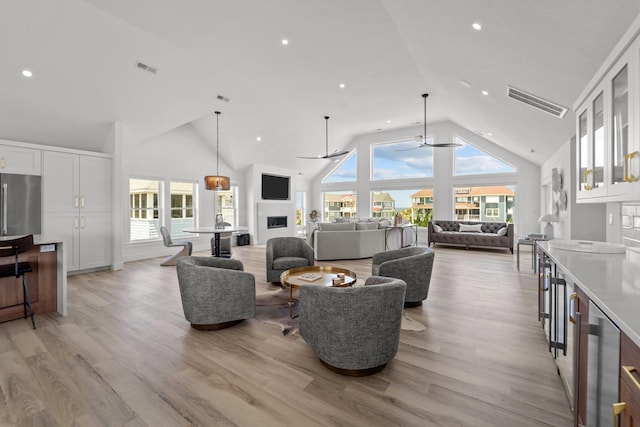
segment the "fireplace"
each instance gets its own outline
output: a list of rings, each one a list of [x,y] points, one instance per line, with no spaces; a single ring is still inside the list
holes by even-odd
[[[267,219],[267,229],[282,228],[286,228],[287,226],[287,216],[268,216]]]

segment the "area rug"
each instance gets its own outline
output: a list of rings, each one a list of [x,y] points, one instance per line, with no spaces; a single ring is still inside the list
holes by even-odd
[[[265,323],[278,325],[285,336],[297,334],[299,330],[299,318],[290,319],[289,304],[289,289],[285,289],[274,286],[267,291],[256,295],[256,311],[255,318]],[[412,318],[405,312],[403,314],[401,329],[408,331],[425,331],[425,326]],[[298,303],[293,306],[293,314],[298,316]],[[294,297],[297,297],[297,291],[294,289]]]

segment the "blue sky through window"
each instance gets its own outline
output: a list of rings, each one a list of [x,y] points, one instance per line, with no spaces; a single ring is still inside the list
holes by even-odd
[[[324,179],[323,183],[344,182],[349,182],[356,181],[357,178],[356,173],[356,168],[357,152],[355,149],[345,160],[332,172]]]
[[[399,142],[383,144],[377,144],[372,146],[372,157],[373,161],[372,174],[372,180],[405,179],[427,177],[433,176],[433,148],[419,148],[407,151],[398,151],[418,147],[419,143],[413,140]],[[433,139],[429,138],[426,140],[433,144]]]
[[[459,137],[455,137],[455,142],[463,145],[455,149],[455,176],[466,175],[489,174],[500,173],[515,173],[516,169],[512,166],[490,155],[468,143]]]

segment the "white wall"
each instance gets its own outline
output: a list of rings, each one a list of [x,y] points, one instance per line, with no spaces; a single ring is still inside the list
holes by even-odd
[[[140,177],[154,179],[192,180],[198,183],[197,203],[199,207],[197,222],[199,226],[213,226],[215,221],[214,203],[215,199],[215,192],[206,190],[204,186],[204,176],[216,174],[216,158],[215,147],[206,142],[190,125],[184,125],[150,140],[134,145],[124,145],[122,152],[123,159],[122,168],[124,175],[121,192],[124,208],[128,207],[128,181],[130,177]],[[148,258],[172,254],[176,249],[166,249],[161,240],[143,243],[129,243],[125,238],[123,248],[123,257],[125,261]],[[220,157],[219,166],[219,173],[230,177],[232,186],[239,185],[238,216],[238,225],[246,224],[246,206],[242,193],[245,186],[243,174],[232,171]],[[194,250],[210,250],[210,236],[204,235],[197,237],[195,235],[187,240],[194,242]],[[128,209],[122,209],[122,214],[126,219],[123,235],[128,236]]]
[[[331,163],[313,180],[312,189],[311,208],[321,210],[322,202],[322,191],[337,191],[354,188],[357,192],[358,217],[370,217],[370,194],[372,190],[434,187],[434,215],[436,219],[453,219],[454,203],[453,189],[457,186],[516,185],[516,194],[515,229],[517,234],[526,234],[538,229],[540,186],[539,166],[514,154],[505,149],[450,121],[427,124],[430,136],[434,136],[436,142],[450,142],[457,135],[482,150],[514,166],[518,174],[453,177],[453,148],[434,148],[434,178],[407,179],[384,182],[375,182],[370,180],[370,144],[375,143],[408,140],[423,132],[422,126],[417,126],[364,135],[355,138],[349,149],[357,149],[357,171],[359,179],[357,183],[338,183],[322,184],[321,179],[337,165]]]
[[[576,203],[575,162],[575,137],[557,150],[541,167],[540,186],[550,184],[553,167],[557,168],[563,178],[563,190],[567,192],[567,210],[559,212],[559,222],[554,224],[554,234],[556,239],[593,240],[600,241],[606,241],[605,224],[605,205],[601,203]],[[542,194],[539,205],[544,206],[544,202]],[[543,224],[538,227],[542,231]]]

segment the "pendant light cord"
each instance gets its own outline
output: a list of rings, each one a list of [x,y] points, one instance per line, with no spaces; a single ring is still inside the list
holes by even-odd
[[[215,111],[216,117],[216,142],[217,140],[216,149],[216,176],[219,177],[219,118],[220,113],[219,111]],[[218,187],[219,185],[219,178],[218,179]]]
[[[329,116],[325,116],[325,148],[326,146],[325,151],[326,155],[328,155],[328,119],[330,118]]]
[[[427,129],[426,122],[426,100],[429,95],[425,93],[425,94],[422,95],[424,102],[424,127],[423,140],[423,144],[426,144],[426,133]]]

